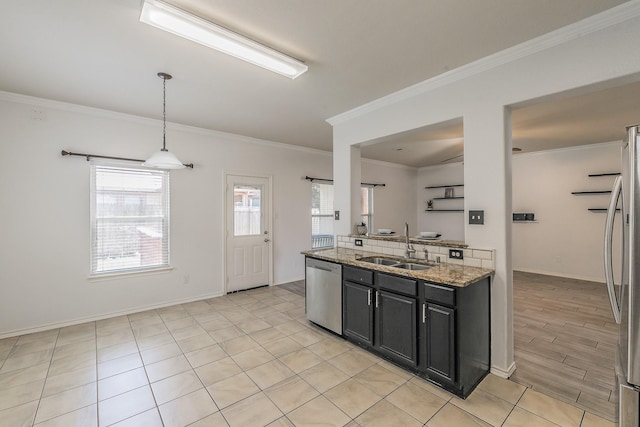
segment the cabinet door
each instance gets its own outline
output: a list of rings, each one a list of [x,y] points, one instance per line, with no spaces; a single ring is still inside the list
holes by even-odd
[[[347,281],[343,281],[343,335],[367,345],[373,346],[373,307],[372,303],[373,289],[369,287]]]
[[[403,364],[407,365],[416,366],[417,362],[417,320],[416,316],[417,303],[416,299],[384,291],[378,291],[375,298],[376,306],[376,346],[381,352]]]
[[[438,378],[446,380],[453,383],[456,381],[456,362],[455,339],[455,310],[447,307],[441,306],[436,304],[426,303],[425,322],[425,336],[426,353],[425,368],[429,374],[435,374]]]

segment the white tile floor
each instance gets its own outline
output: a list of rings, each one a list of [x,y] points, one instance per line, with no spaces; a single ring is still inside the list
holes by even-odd
[[[281,287],[271,287],[38,333],[0,340],[0,426],[142,426],[297,426],[316,425],[339,426],[557,426],[614,426],[609,422],[575,407],[509,381],[489,375],[468,399],[462,400],[308,323],[304,317],[304,298]]]

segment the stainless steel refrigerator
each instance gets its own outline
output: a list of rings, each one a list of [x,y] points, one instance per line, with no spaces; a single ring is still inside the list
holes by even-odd
[[[619,336],[616,354],[616,383],[619,393],[618,414],[620,427],[640,427],[640,180],[639,137],[640,126],[627,127],[628,135],[622,146],[621,167],[621,175],[616,178],[607,214],[605,229],[605,273],[609,296],[614,317],[619,326]],[[615,227],[621,227],[620,240],[620,260],[621,268],[618,283],[614,283],[613,246]]]

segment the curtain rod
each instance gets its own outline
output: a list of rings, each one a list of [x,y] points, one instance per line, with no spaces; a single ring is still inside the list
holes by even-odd
[[[61,151],[62,156],[75,156],[86,157],[87,162],[92,158],[99,158],[117,160],[131,161],[143,163],[145,162],[144,160],[128,158],[109,156],[89,154],[71,152],[64,150]],[[184,166],[193,169],[194,166],[193,163],[186,164],[185,162]]]
[[[312,182],[316,181],[329,182],[333,183],[332,179],[315,178],[313,177],[305,176],[305,180]],[[387,185],[383,183],[361,183],[361,185],[376,187],[379,186],[384,187]]]

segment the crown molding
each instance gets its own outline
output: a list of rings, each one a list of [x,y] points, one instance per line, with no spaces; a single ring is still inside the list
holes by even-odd
[[[513,154],[513,159],[521,158],[526,157],[538,156],[548,154],[586,150],[610,147],[621,147],[622,141],[618,140],[619,141],[613,141],[598,143],[566,147],[555,148],[530,152],[521,153],[517,154]]]
[[[59,111],[67,112],[114,120],[118,120],[146,125],[157,126],[162,124],[161,120],[87,106],[26,95],[3,91],[0,91],[0,101],[2,101]],[[300,146],[246,136],[187,125],[167,121],[167,127],[168,129],[230,141],[254,144],[275,148],[291,150],[321,155],[332,155],[332,152],[308,147]]]
[[[632,0],[602,12],[535,38],[472,62],[380,98],[345,112],[329,118],[325,121],[334,126],[338,125],[382,108],[470,77],[542,51],[622,23],[640,16],[640,1]]]

